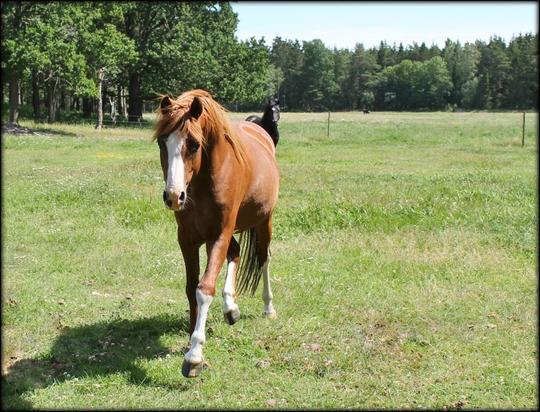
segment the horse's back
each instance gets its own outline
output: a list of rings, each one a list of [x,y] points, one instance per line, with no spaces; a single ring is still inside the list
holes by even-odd
[[[262,121],[262,118],[260,116],[254,115],[250,115],[244,120],[246,121],[253,122],[260,125]]]
[[[238,214],[236,229],[240,231],[252,226],[256,221],[260,221],[268,218],[271,214],[277,202],[279,187],[279,172],[275,155],[275,148],[272,139],[264,129],[254,123],[242,121],[235,124],[239,137],[244,144],[251,163],[251,180]]]
[[[243,140],[244,144],[249,146],[254,146],[255,148],[259,145],[271,154],[272,158],[276,159],[275,158],[275,146],[272,138],[265,129],[257,124],[250,121],[241,121],[236,124],[239,137]],[[253,138],[259,144],[257,145],[253,145]]]

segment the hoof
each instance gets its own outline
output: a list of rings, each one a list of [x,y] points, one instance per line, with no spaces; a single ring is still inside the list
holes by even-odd
[[[238,308],[236,308],[224,314],[225,321],[230,325],[232,325],[236,323],[239,320],[240,316],[240,312]]]
[[[201,361],[200,363],[194,364],[184,360],[182,367],[182,373],[184,377],[191,378],[197,377],[202,371],[204,369],[206,369],[207,365],[205,361]]]
[[[265,318],[270,319],[276,319],[277,317],[277,312],[274,310],[270,310],[272,311],[264,311],[263,314]]]

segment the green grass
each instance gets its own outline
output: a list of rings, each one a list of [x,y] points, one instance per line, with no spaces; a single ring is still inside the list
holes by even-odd
[[[233,408],[533,408],[537,406],[537,139],[537,114],[527,114],[526,147],[521,147],[521,113],[332,113],[329,139],[326,114],[282,113],[278,158],[281,174],[280,197],[274,220],[271,272],[278,320],[263,320],[261,295],[239,297],[242,319],[232,328],[223,322],[219,292],[210,310],[205,356],[211,366],[197,379],[187,380],[179,373],[188,337],[183,261],[176,240],[174,216],[163,208],[161,197],[163,186],[157,146],[150,142],[151,128],[93,130],[92,126],[22,124],[43,132],[44,136],[2,136],[3,166],[3,408],[103,408]]]

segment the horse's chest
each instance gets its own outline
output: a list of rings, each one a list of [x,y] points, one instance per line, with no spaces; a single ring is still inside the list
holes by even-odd
[[[213,236],[223,223],[223,214],[222,209],[216,202],[214,198],[205,194],[200,196],[193,196],[191,207],[190,219],[196,230],[205,238]]]

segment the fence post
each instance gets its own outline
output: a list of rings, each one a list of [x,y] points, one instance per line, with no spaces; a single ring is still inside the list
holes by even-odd
[[[330,110],[328,113],[327,131],[327,138],[329,138],[330,132]]]
[[[522,147],[524,147],[525,139],[525,117],[526,113],[524,112],[523,113],[522,131]]]

